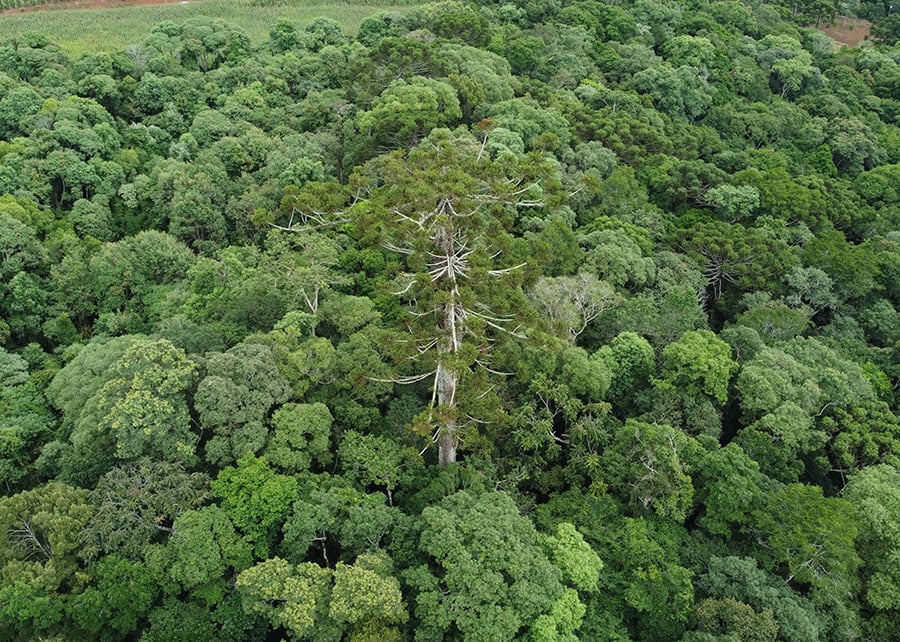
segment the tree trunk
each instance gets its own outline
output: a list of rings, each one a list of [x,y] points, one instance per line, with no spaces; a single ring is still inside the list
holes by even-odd
[[[436,388],[438,409],[441,414],[439,421],[443,424],[439,427],[438,440],[438,459],[439,465],[444,466],[456,462],[456,457],[458,442],[456,419],[453,413],[456,403],[456,390],[458,382],[458,375],[446,367],[443,363],[439,362],[436,374]]]
[[[440,258],[436,266],[439,271],[435,280],[450,283],[450,301],[444,305],[443,318],[439,319],[438,330],[446,335],[437,342],[438,362],[435,376],[436,400],[441,415],[438,440],[438,457],[439,465],[444,466],[456,462],[458,439],[455,411],[457,400],[456,393],[459,380],[459,372],[447,367],[445,357],[455,355],[460,348],[462,331],[456,270],[459,266],[455,262],[457,251],[454,232],[451,225],[445,225],[435,236],[436,245],[440,248]],[[439,208],[446,214],[453,214],[449,201],[445,199]]]
[[[440,466],[446,466],[456,462],[456,458],[458,439],[456,435],[448,432],[442,432],[438,439],[438,462]]]

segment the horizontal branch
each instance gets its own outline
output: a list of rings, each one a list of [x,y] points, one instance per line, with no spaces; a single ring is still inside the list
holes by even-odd
[[[435,375],[437,371],[433,370],[426,373],[404,377],[395,377],[384,379],[372,377],[365,377],[370,381],[385,383],[393,383],[403,385],[407,385],[419,382]]]

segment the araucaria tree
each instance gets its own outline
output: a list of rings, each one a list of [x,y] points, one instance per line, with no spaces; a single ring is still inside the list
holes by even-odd
[[[525,242],[513,234],[519,210],[545,206],[551,174],[540,155],[522,159],[509,153],[492,160],[483,143],[466,134],[460,137],[445,130],[435,130],[423,143],[408,152],[400,150],[368,162],[352,181],[359,199],[352,208],[353,218],[364,238],[401,256],[402,270],[392,284],[392,293],[405,304],[401,321],[409,336],[398,342],[401,362],[415,362],[415,373],[395,379],[399,382],[413,383],[430,379],[433,383],[431,403],[423,419],[438,447],[438,459],[441,466],[456,462],[458,445],[465,431],[484,419],[482,409],[490,375],[498,373],[491,367],[489,353],[495,342],[503,337],[525,337],[517,313],[524,301],[521,285],[529,275]]]

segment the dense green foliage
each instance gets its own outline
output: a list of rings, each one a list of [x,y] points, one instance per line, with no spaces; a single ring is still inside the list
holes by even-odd
[[[225,640],[548,642],[594,640],[683,642],[900,640],[900,56],[894,20],[880,3],[862,3],[857,13],[876,19],[875,42],[840,52],[809,24],[833,17],[834,5],[816,2],[516,0],[510,3],[448,1],[364,19],[353,37],[327,17],[302,26],[282,18],[258,45],[240,28],[207,17],[160,23],[124,51],[69,56],[47,37],[27,32],[0,43],[0,640]]]

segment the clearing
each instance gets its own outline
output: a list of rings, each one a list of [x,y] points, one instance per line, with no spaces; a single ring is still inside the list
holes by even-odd
[[[27,31],[43,33],[70,55],[76,56],[84,52],[96,53],[121,51],[129,45],[143,43],[152,25],[167,20],[179,23],[191,18],[203,16],[219,19],[239,27],[246,33],[255,47],[267,40],[269,29],[282,18],[301,26],[318,17],[327,17],[338,21],[347,33],[355,33],[363,19],[375,13],[387,11],[405,12],[421,2],[413,0],[286,0],[282,3],[256,7],[245,0],[66,0],[0,11],[0,43]]]
[[[836,20],[835,24],[827,27],[820,27],[819,30],[827,35],[836,42],[839,48],[843,46],[854,48],[859,46],[869,35],[872,23],[864,19],[840,16]]]

